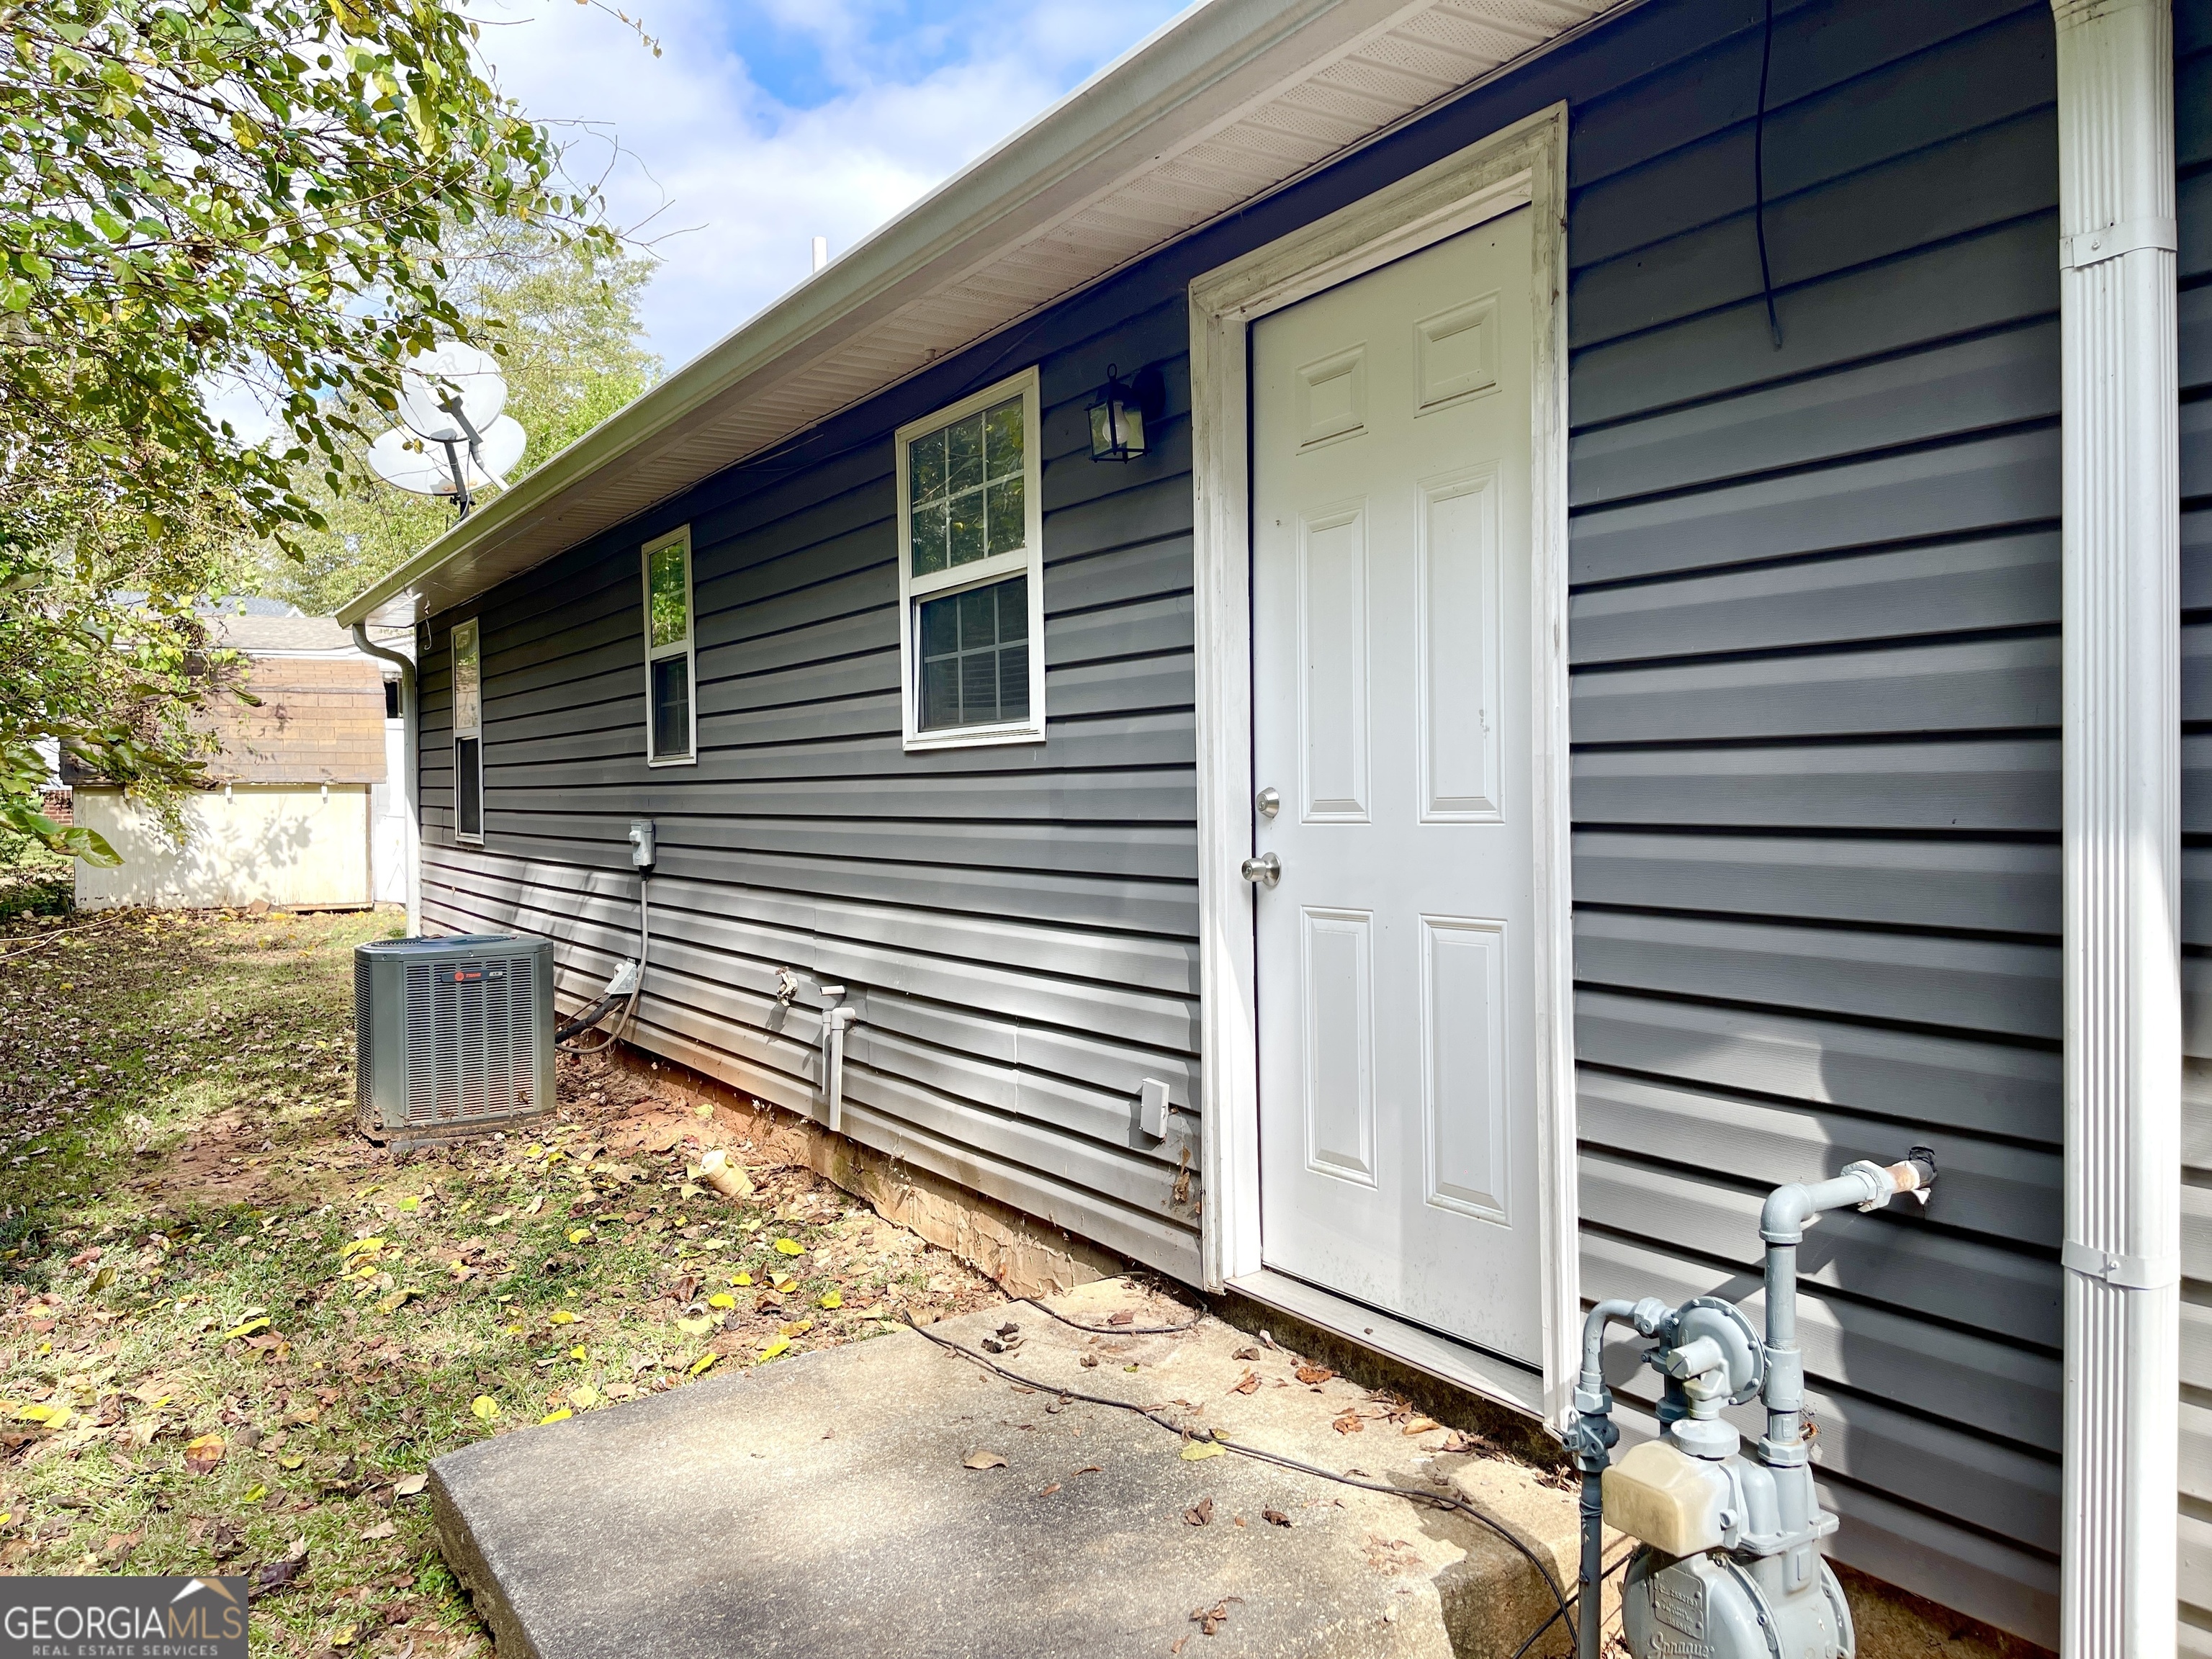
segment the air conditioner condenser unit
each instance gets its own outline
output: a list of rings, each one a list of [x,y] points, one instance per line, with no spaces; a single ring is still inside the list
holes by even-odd
[[[358,1120],[363,1133],[403,1148],[513,1126],[550,1113],[555,1105],[555,1006],[551,942],[494,934],[378,940],[356,948]]]

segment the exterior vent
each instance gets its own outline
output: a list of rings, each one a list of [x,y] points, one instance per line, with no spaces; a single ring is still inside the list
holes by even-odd
[[[362,1128],[372,1138],[406,1146],[507,1127],[551,1111],[554,1103],[555,1014],[551,943],[494,934],[372,942],[356,949],[358,1114]]]

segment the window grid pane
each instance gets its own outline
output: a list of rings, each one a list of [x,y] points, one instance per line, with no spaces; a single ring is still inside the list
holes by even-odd
[[[481,727],[480,660],[477,629],[473,623],[454,629],[453,644],[453,724],[457,730],[473,731]]]
[[[465,837],[480,840],[483,835],[481,740],[471,736],[457,738],[455,745],[455,816],[457,834]]]
[[[921,664],[919,678],[920,729],[928,731],[998,724],[1027,718],[1030,708],[1027,580],[1025,576],[920,603],[918,607]]]
[[[690,753],[690,665],[688,654],[678,653],[655,661],[651,665],[651,697],[653,759],[679,758]]]
[[[690,626],[686,549],[681,542],[656,550],[650,556],[649,569],[651,647],[657,647],[679,643],[688,637]]]
[[[1023,400],[1018,396],[908,443],[909,555],[912,574],[928,574],[989,556],[1021,550],[1026,544]]]

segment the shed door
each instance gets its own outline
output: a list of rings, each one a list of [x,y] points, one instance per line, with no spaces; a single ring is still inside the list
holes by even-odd
[[[1252,329],[1255,851],[1279,858],[1280,884],[1256,894],[1263,1248],[1267,1265],[1386,1312],[1531,1364],[1541,1362],[1532,1012],[1534,1007],[1530,703],[1531,213],[1524,208],[1265,318]]]

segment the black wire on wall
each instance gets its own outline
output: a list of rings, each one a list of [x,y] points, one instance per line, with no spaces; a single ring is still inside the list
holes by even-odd
[[[1764,168],[1764,145],[1773,34],[1773,0],[1765,0],[1761,62],[1754,128],[1754,177],[1755,223],[1765,307],[1772,344],[1777,350],[1783,346],[1783,336],[1778,316],[1766,235]]]

